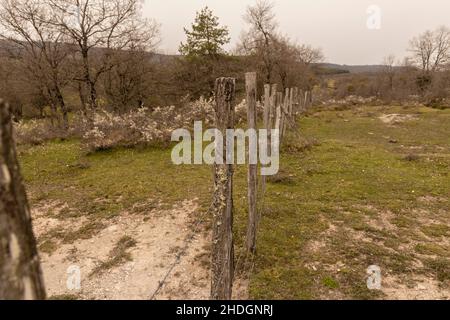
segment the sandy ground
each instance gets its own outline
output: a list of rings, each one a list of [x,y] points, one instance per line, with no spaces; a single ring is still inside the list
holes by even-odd
[[[412,120],[416,120],[417,118],[416,116],[408,114],[386,114],[379,117],[379,118],[383,123],[391,125],[394,124],[402,123],[403,122]]]
[[[200,227],[186,248],[186,240],[192,236],[194,227],[193,223],[200,213],[195,200],[181,203],[170,210],[153,211],[145,223],[141,215],[125,213],[107,222],[107,227],[90,239],[78,240],[72,244],[62,244],[51,254],[41,253],[42,266],[48,297],[71,295],[83,299],[151,299],[175,260],[178,253],[185,247],[185,251],[154,299],[205,299],[209,297],[210,286],[208,241],[209,235]],[[59,220],[48,215],[51,205],[44,205],[33,210],[33,224],[37,238],[54,228],[74,229],[83,224],[83,219],[71,219]],[[106,260],[119,239],[126,235],[136,240],[136,246],[129,249],[132,260],[94,276],[90,276],[92,270],[102,262]],[[68,289],[67,282],[77,278],[77,266],[80,271],[81,284],[79,288]]]
[[[413,263],[417,270],[416,274],[404,273],[406,274],[394,273],[388,270],[381,270],[381,290],[383,300],[450,300],[450,287],[444,286],[430,274],[422,274],[423,264],[416,254],[416,259]],[[363,231],[356,231],[344,225],[336,225],[330,224],[329,229],[324,232],[319,240],[310,241],[306,247],[308,251],[315,253],[326,252],[332,248],[331,244],[335,235],[340,233],[344,233],[348,235],[352,243],[342,244],[349,246],[360,243],[369,243],[383,246],[383,244],[375,241]],[[366,218],[367,225],[375,229],[385,231],[394,234],[398,231],[396,226],[390,222],[394,217],[391,211],[378,210],[375,206],[360,206],[360,208],[377,212],[376,216]],[[418,228],[418,226],[440,222],[430,218],[431,212],[424,210],[417,213],[419,225],[410,228],[411,236],[418,233],[423,237],[427,238]],[[333,265],[321,265],[317,263],[310,263],[305,266],[311,270],[317,270],[322,267],[332,274],[338,273],[346,267],[345,261],[340,261]],[[349,299],[344,295],[336,290],[332,292],[325,292],[321,296],[322,299]],[[408,238],[408,245],[403,245],[398,249],[406,253],[414,252],[414,247],[418,242]],[[428,238],[429,242],[445,245],[448,245],[448,239],[437,240]],[[443,199],[430,197],[419,198],[420,201],[429,202],[439,201]]]
[[[447,289],[441,288],[438,281],[421,276],[416,276],[410,279],[408,279],[411,285],[406,285],[404,280],[401,280],[397,277],[391,276],[387,276],[382,279],[382,292],[386,295],[386,299],[391,300],[446,300],[450,299],[450,291]]]

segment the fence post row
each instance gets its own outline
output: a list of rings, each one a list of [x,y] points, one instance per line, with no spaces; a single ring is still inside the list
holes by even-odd
[[[231,300],[234,270],[233,215],[233,164],[227,164],[227,136],[223,135],[223,148],[216,151],[223,160],[223,164],[214,164],[214,191],[212,207],[213,223],[212,265],[211,298],[215,300]],[[271,149],[271,141],[270,130],[274,128],[279,130],[280,143],[287,129],[295,127],[295,115],[306,111],[311,102],[311,94],[308,90],[304,92],[298,88],[286,88],[284,93],[278,92],[276,84],[266,84],[264,88],[263,101],[263,124],[268,133],[268,153]],[[257,157],[254,146],[250,145],[248,171],[248,221],[246,239],[246,252],[253,254],[256,250],[256,235],[259,222],[258,209],[258,201],[264,202],[265,185],[266,181],[264,176],[261,180],[261,197],[257,198],[257,165],[254,161]],[[234,112],[235,78],[217,78],[215,86],[215,124],[217,129],[224,133],[228,129],[235,129]],[[257,76],[255,72],[245,73],[247,111],[248,129],[257,129]]]

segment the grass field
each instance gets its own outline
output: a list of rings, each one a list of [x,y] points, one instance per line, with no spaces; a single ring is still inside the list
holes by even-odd
[[[251,299],[331,299],[422,298],[449,298],[450,278],[450,110],[438,110],[421,107],[355,107],[349,110],[336,110],[325,108],[301,118],[298,123],[301,136],[289,136],[282,152],[280,174],[269,179],[258,237],[258,250],[249,280],[248,294]],[[21,164],[32,206],[58,201],[67,205],[56,214],[59,220],[83,217],[83,224],[68,233],[54,228],[38,237],[42,254],[51,254],[59,245],[89,238],[108,226],[108,221],[127,212],[145,216],[155,208],[169,208],[180,201],[198,198],[199,212],[206,212],[211,200],[212,188],[212,172],[209,166],[174,166],[170,158],[170,149],[151,148],[110,150],[87,155],[81,150],[78,140],[50,142],[39,146],[23,146],[19,147]],[[236,167],[235,180],[235,228],[237,253],[241,253],[246,221],[246,166]],[[384,288],[380,291],[369,291],[366,286],[366,268],[371,265],[381,266]]]

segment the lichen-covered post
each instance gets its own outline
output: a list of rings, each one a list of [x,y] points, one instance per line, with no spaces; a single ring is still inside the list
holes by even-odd
[[[263,120],[264,122],[264,127],[267,131],[267,154],[270,155],[271,136],[271,129],[273,104],[273,100],[275,95],[273,90],[271,94],[271,87],[274,87],[267,83],[264,87],[264,116]],[[266,176],[262,176],[261,183],[262,187],[261,190],[261,194],[264,194],[266,182]]]
[[[307,111],[309,107],[308,103],[309,99],[309,91],[305,91],[304,104],[304,109],[305,113]]]
[[[278,92],[277,95],[277,108],[280,107],[281,115],[279,125],[279,130],[280,142],[282,139],[282,129],[284,125],[283,108],[283,94],[282,92]]]
[[[276,116],[275,125],[275,129],[278,129],[281,134],[281,126],[282,114],[281,107],[279,104],[276,109]],[[281,136],[280,138],[280,144],[281,142]]]
[[[304,111],[304,91],[300,89],[299,94],[299,109],[300,113],[303,113]]]
[[[286,132],[289,119],[289,88],[286,88],[285,90],[284,105],[283,103],[282,114],[282,119],[281,136],[284,136]]]
[[[289,116],[292,122],[293,119],[294,109],[294,88],[290,88],[289,97]]]
[[[247,252],[254,253],[256,249],[256,237],[258,217],[257,216],[257,163],[251,163],[250,158],[256,156],[251,154],[252,151],[250,147],[249,154],[248,177],[248,219],[246,241]],[[255,72],[245,73],[246,89],[247,113],[248,125],[248,129],[252,129],[256,130],[256,118],[257,76]],[[267,97],[267,109],[264,110],[264,123],[268,122],[268,111],[266,117],[266,110],[268,110],[268,98],[271,92],[265,92],[265,97]],[[266,85],[265,88],[270,90],[270,86]]]
[[[270,117],[269,121],[270,125],[270,129],[274,129],[273,128],[275,121],[276,112],[277,100],[277,84],[273,84],[271,90],[272,90],[271,94],[270,109]]]
[[[233,165],[226,162],[226,129],[234,129],[234,110],[235,78],[217,78],[215,85],[215,127],[223,133],[223,150],[215,150],[221,152],[220,156],[223,160],[223,164],[217,163],[214,166],[214,191],[212,209],[213,218],[212,259],[212,268],[211,299],[216,300],[231,300],[234,266],[233,219]]]
[[[299,92],[299,88],[297,87],[295,87],[294,90],[294,115],[298,115],[299,109],[299,98],[298,96]]]
[[[32,229],[30,211],[21,176],[12,134],[11,110],[8,105],[0,101],[0,300],[18,300],[45,299],[45,293],[36,245]]]
[[[264,124],[264,128],[268,130],[270,130],[271,106],[272,99],[271,92],[271,85],[267,83],[264,87],[264,119],[263,117]]]

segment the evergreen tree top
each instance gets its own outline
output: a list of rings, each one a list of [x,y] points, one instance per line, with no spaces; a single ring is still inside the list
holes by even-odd
[[[220,26],[218,17],[214,15],[212,11],[207,6],[197,13],[195,20],[191,26],[191,30],[184,28],[187,38],[186,43],[181,43],[179,50],[181,54],[190,57],[216,57],[224,53],[222,46],[230,42],[229,32],[227,26]]]

